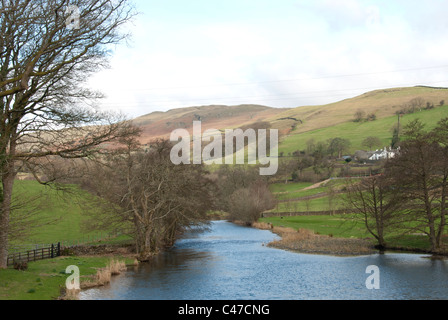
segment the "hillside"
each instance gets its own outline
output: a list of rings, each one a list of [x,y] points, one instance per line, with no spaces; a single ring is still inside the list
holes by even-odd
[[[378,119],[388,117],[393,115],[412,100],[417,98],[421,98],[424,104],[428,102],[437,106],[443,100],[448,103],[448,88],[436,88],[419,86],[421,87],[398,88],[379,90],[368,92],[356,97],[326,105],[318,106],[306,106],[287,110],[268,119],[272,123],[273,127],[277,127],[284,130],[285,126],[294,124],[292,120],[288,122],[278,120],[278,119],[293,118],[298,121],[298,127],[292,134],[300,134],[309,131],[334,126],[354,119],[354,113],[359,110],[363,111],[367,114],[375,114]]]
[[[389,118],[380,130],[389,130],[393,121],[392,117],[401,109],[413,99],[420,98],[424,106],[428,102],[438,107],[443,99],[448,103],[448,89],[427,87],[398,88],[379,90],[368,92],[359,96],[330,104],[317,106],[306,106],[290,109],[281,109],[258,105],[248,105],[230,106],[216,105],[176,109],[165,112],[156,112],[133,119],[134,124],[141,127],[143,132],[141,142],[146,143],[155,138],[168,137],[173,130],[182,128],[190,130],[194,121],[202,121],[203,131],[211,128],[221,129],[241,127],[259,121],[271,122],[272,128],[278,129],[287,136],[281,144],[281,151],[288,152],[298,150],[291,144],[305,142],[305,136],[300,138],[305,132],[309,134],[314,131],[346,124],[347,127],[334,128],[337,133],[342,132],[346,134],[353,129],[351,136],[359,139],[369,132],[376,131],[381,122],[363,123],[356,126],[353,122],[355,112],[361,110],[368,114],[375,114],[377,121]],[[324,136],[331,137],[335,134],[334,130],[320,132]],[[388,133],[382,132],[385,143]],[[366,131],[356,133],[360,128]],[[436,112],[435,116],[439,116],[441,112]]]
[[[265,121],[270,118],[276,118],[276,115],[287,110],[257,105],[247,105],[231,106],[214,105],[210,106],[194,107],[188,108],[176,109],[165,112],[156,112],[137,118],[133,120],[134,124],[142,128],[143,132],[141,142],[146,143],[155,138],[168,137],[174,129],[184,129],[191,130],[194,121],[201,121],[203,130],[212,129],[220,129],[233,128],[250,124],[259,121]]]
[[[362,150],[366,148],[362,144],[363,140],[370,136],[378,137],[383,145],[376,148],[382,148],[390,145],[391,143],[393,126],[397,125],[398,117],[394,115],[367,122],[359,122],[349,121],[331,126],[308,131],[298,134],[295,132],[283,138],[280,144],[279,151],[284,153],[285,156],[298,150],[306,150],[306,142],[312,139],[316,142],[324,142],[331,138],[338,137],[348,139],[351,143],[350,153],[352,154],[357,150]],[[430,110],[424,110],[416,112],[412,114],[406,114],[401,117],[401,125],[405,125],[415,119],[419,119],[430,129],[434,128],[439,120],[444,117],[448,117],[448,105]]]

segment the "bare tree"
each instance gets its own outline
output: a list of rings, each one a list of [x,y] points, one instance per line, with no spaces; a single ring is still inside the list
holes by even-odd
[[[359,122],[363,121],[366,115],[365,111],[364,111],[360,109],[356,111],[354,115],[354,122]]]
[[[230,197],[230,205],[229,210],[231,220],[241,221],[249,225],[261,218],[262,213],[268,210],[275,208],[276,202],[272,194],[269,189],[268,184],[263,181],[256,182],[249,187],[236,190]],[[287,201],[289,207],[289,200],[288,202]]]
[[[230,198],[233,193],[240,189],[244,189],[248,188],[255,183],[259,181],[262,183],[267,183],[268,177],[261,178],[258,170],[256,166],[238,165],[231,166],[223,166],[216,171],[217,175],[216,182],[218,190],[217,201],[217,205],[219,209],[225,212],[229,212],[230,208]],[[294,161],[290,162],[286,162],[292,164]],[[284,173],[289,172],[285,170]]]
[[[135,240],[139,261],[147,261],[159,250],[164,246],[169,246],[173,244],[177,235],[182,229],[205,223],[207,210],[212,209],[212,199],[213,185],[202,165],[174,165],[170,159],[171,143],[166,140],[159,140],[152,143],[150,151],[145,153],[139,151],[134,140],[127,140],[127,151],[117,155],[110,159],[109,166],[95,169],[98,178],[91,182],[89,188],[94,194],[98,196],[96,208],[102,208],[101,212],[94,212],[93,219],[89,223],[91,229],[128,228]]]
[[[375,147],[380,147],[381,145],[381,141],[378,137],[370,136],[363,140],[362,145],[363,146],[367,147],[370,151]]]
[[[386,172],[394,180],[393,184],[400,190],[407,204],[409,213],[416,225],[416,229],[428,235],[432,251],[436,252],[441,249],[443,237],[446,227],[448,179],[448,151],[447,147],[448,127],[448,119],[441,120],[437,128],[430,132],[426,131],[421,121],[417,119],[405,126],[403,134],[406,139],[402,144],[399,155],[395,158],[389,161],[386,167]]]
[[[329,139],[328,144],[328,151],[331,155],[335,155],[339,158],[342,158],[344,152],[348,152],[351,146],[351,142],[347,139],[337,137],[335,138]]]
[[[379,248],[386,248],[386,237],[391,231],[396,231],[403,221],[403,208],[400,194],[398,189],[394,187],[388,179],[382,176],[373,176],[360,181],[352,180],[348,180],[347,185],[347,191],[344,200],[347,206],[352,209],[354,213],[352,215],[348,215],[349,219],[362,222],[370,234],[377,240]]]
[[[15,177],[19,168],[32,167],[36,159],[53,156],[72,159],[76,158],[91,157],[102,151],[105,143],[112,143],[119,137],[134,134],[127,123],[123,122],[123,117],[100,112],[94,107],[96,100],[103,96],[82,86],[91,74],[106,66],[109,46],[120,42],[128,36],[121,32],[121,26],[132,18],[134,10],[126,0],[15,0],[1,0],[0,17],[0,175],[1,182],[0,209],[0,268],[6,267],[12,191]]]

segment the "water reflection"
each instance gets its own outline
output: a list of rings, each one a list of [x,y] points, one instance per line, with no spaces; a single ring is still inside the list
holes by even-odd
[[[448,273],[446,261],[426,259],[424,256],[404,254],[386,254],[347,258],[299,254],[268,248],[266,244],[278,237],[270,232],[241,227],[222,221],[212,223],[209,229],[202,233],[194,232],[187,234],[170,250],[162,254],[152,262],[130,271],[126,275],[114,280],[110,286],[81,293],[81,299],[150,300],[294,300],[319,299],[344,300],[369,299],[381,300],[392,299],[398,300],[417,299],[448,299]],[[366,269],[370,264],[380,267],[381,290],[367,290],[365,283],[368,276]]]

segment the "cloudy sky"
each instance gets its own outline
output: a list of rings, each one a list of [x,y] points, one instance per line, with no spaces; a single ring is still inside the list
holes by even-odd
[[[217,104],[233,105],[246,104],[259,104],[275,107],[294,107],[329,103],[352,97],[375,89],[415,85],[448,86],[448,1],[442,0],[256,0],[133,0],[140,14],[130,26],[132,38],[129,44],[116,47],[111,60],[111,68],[99,73],[91,79],[90,86],[107,94],[101,108],[121,111],[132,117],[176,108]]]

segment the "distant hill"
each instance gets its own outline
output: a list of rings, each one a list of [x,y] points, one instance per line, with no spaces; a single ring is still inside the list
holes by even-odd
[[[320,128],[299,133],[294,132],[288,135],[283,137],[280,143],[279,152],[286,156],[300,150],[306,150],[307,145],[307,141],[314,140],[314,142],[324,142],[332,138],[338,137],[346,139],[351,142],[350,155],[353,155],[356,150],[366,150],[366,147],[362,145],[363,140],[371,135],[379,138],[381,142],[381,146],[375,146],[372,150],[380,149],[390,146],[391,142],[393,128],[398,124],[398,118],[396,115],[377,119],[376,121],[360,122],[349,121],[322,128]],[[416,119],[420,119],[425,125],[427,129],[431,129],[435,127],[440,119],[448,116],[448,105],[444,105],[428,110],[417,111],[411,114],[406,114],[401,117],[400,122],[402,126]]]
[[[209,106],[194,107],[170,110],[166,112],[156,112],[137,118],[133,120],[134,124],[142,128],[143,132],[141,142],[146,143],[155,138],[168,137],[174,129],[186,129],[191,131],[192,127],[194,121],[201,121],[203,130],[212,129],[230,129],[251,124],[260,121],[265,121],[270,118],[276,118],[276,114],[286,111],[287,109],[272,108],[259,105],[242,105],[234,106],[213,105]]]
[[[418,87],[386,89],[369,92],[353,98],[326,105],[301,107],[288,110],[269,119],[273,127],[284,128],[294,122],[279,121],[278,118],[294,118],[300,121],[297,127],[283,138],[280,144],[280,151],[286,155],[295,151],[304,149],[307,141],[311,139],[318,141],[325,141],[330,138],[339,137],[349,139],[352,143],[352,151],[362,148],[362,140],[369,136],[378,136],[385,146],[389,146],[392,135],[392,128],[397,122],[397,112],[406,111],[413,105],[415,113],[405,114],[402,119],[404,124],[414,119],[419,118],[430,127],[434,127],[442,117],[448,116],[448,88],[438,88],[419,86]],[[375,113],[376,121],[354,123],[354,113],[361,109],[366,115]],[[428,102],[435,109],[425,110]],[[443,101],[444,107],[440,106]]]
[[[350,137],[355,140],[354,148],[360,147],[359,143],[365,135],[373,135],[377,132],[386,144],[390,131],[390,127],[394,122],[393,116],[414,101],[418,101],[419,105],[415,108],[415,112],[411,118],[418,116],[418,112],[425,109],[427,103],[434,106],[437,111],[427,113],[425,119],[435,123],[438,117],[442,117],[447,108],[437,108],[443,100],[448,105],[448,88],[438,88],[422,86],[417,87],[395,88],[371,91],[356,97],[325,105],[315,106],[305,106],[294,108],[275,108],[259,105],[243,105],[233,106],[215,105],[175,109],[165,112],[156,112],[134,119],[133,123],[142,128],[143,134],[141,139],[142,143],[149,143],[152,139],[163,137],[167,138],[173,130],[183,128],[191,131],[193,121],[201,121],[203,130],[212,128],[220,130],[246,126],[259,121],[265,121],[270,123],[272,128],[279,129],[283,137],[280,146],[280,150],[286,153],[296,151],[305,144],[306,139],[313,138],[320,140],[331,138],[335,135]],[[354,123],[354,113],[361,109],[366,115],[374,114],[377,120],[371,123]]]
[[[327,105],[315,106],[306,106],[287,110],[267,120],[272,123],[273,127],[284,128],[293,124],[293,121],[279,121],[278,118],[293,118],[298,120],[299,124],[293,134],[297,134],[321,128],[329,127],[349,121],[354,120],[354,115],[357,110],[361,110],[368,114],[375,114],[378,119],[394,115],[406,104],[415,99],[421,99],[425,106],[427,102],[438,106],[443,99],[448,105],[448,88],[438,88],[420,86],[416,87],[385,89],[368,92],[356,97],[333,103]]]

